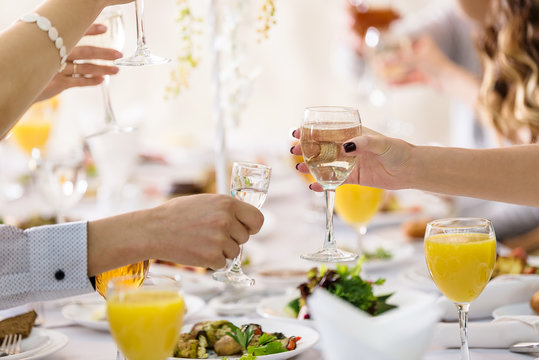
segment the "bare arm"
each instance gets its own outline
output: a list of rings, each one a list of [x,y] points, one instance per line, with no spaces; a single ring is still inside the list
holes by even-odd
[[[92,276],[108,270],[150,258],[165,260],[188,265],[210,267],[216,269],[225,266],[225,258],[234,258],[239,252],[239,245],[245,243],[251,235],[258,232],[263,222],[263,215],[255,207],[225,195],[202,195],[178,197],[156,208],[129,213],[88,223],[88,275]]]
[[[58,51],[45,32],[40,30],[35,24],[29,24],[18,21],[0,34],[0,42],[4,50],[0,52],[0,115],[0,139],[4,137],[18,119],[35,100],[58,70],[60,66],[60,59]],[[57,28],[69,53],[105,6],[128,2],[132,0],[47,0],[35,12],[49,19],[53,26]]]
[[[488,149],[469,149],[423,146],[416,146],[399,139],[391,138],[364,129],[365,135],[352,139],[345,147],[345,151],[359,156],[359,163],[346,182],[390,189],[412,188],[453,195],[466,196],[533,206],[539,206],[539,168],[537,164],[539,157],[539,145],[525,145]],[[299,171],[307,172],[307,166],[303,163],[297,166]],[[295,154],[301,154],[301,146],[295,146],[292,151]],[[312,184],[312,190],[321,190],[320,184]],[[299,131],[295,130],[295,136],[299,137]]]

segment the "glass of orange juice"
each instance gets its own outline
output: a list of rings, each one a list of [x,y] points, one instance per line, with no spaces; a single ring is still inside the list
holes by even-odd
[[[377,213],[383,201],[385,193],[383,189],[376,188],[352,184],[343,184],[336,189],[335,204],[335,209],[338,215],[349,225],[355,229],[358,235],[358,242],[357,247],[359,252],[362,252],[362,237],[367,233],[367,225]]]
[[[496,236],[491,222],[483,218],[452,218],[432,221],[427,226],[424,244],[426,262],[431,276],[437,287],[447,298],[455,303],[458,311],[461,341],[461,360],[469,360],[467,329],[468,314],[470,303],[476,299],[484,289],[492,274],[496,259]]]
[[[53,98],[39,102],[33,105],[13,128],[11,134],[15,142],[34,162],[34,169],[37,164],[37,162],[43,153],[49,137],[54,119],[55,118],[59,103],[58,96]],[[29,166],[32,168],[32,161]]]
[[[143,279],[140,274],[111,279],[108,286],[107,297],[107,315],[111,333],[120,351],[127,360],[165,360],[172,354],[182,327],[185,306],[179,281],[173,277],[155,275]],[[141,286],[137,287],[137,279],[143,281]]]

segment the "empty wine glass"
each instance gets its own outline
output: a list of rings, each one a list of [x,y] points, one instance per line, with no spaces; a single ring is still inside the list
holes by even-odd
[[[114,49],[121,52],[125,43],[125,31],[123,18],[123,14],[120,8],[115,7],[105,8],[96,20],[96,23],[105,25],[108,29],[105,33],[97,35],[87,35],[80,40],[77,46],[90,46]],[[101,86],[102,90],[105,113],[105,126],[101,129],[87,136],[88,137],[98,136],[110,132],[130,132],[135,129],[130,126],[120,126],[117,121],[116,117],[113,110],[110,94],[110,75],[104,75],[104,80]],[[112,65],[113,61],[98,59],[87,60],[74,60],[75,65],[87,63],[101,65]]]
[[[144,0],[135,0],[137,28],[137,47],[134,55],[130,57],[118,59],[113,62],[117,65],[126,66],[133,66],[156,65],[169,63],[172,59],[153,55],[151,52],[146,42],[144,31],[144,24],[143,20],[144,12]]]
[[[304,160],[311,174],[323,188],[326,201],[326,233],[323,248],[311,253],[300,255],[303,259],[320,262],[340,262],[356,260],[358,254],[342,250],[337,248],[333,233],[333,212],[336,188],[344,182],[356,164],[358,157],[345,153],[342,148],[343,143],[361,134],[361,123],[358,111],[352,108],[333,106],[320,106],[305,109],[300,139]]]
[[[259,209],[261,208],[266,198],[271,176],[271,168],[268,166],[246,162],[235,162],[232,169],[230,190],[231,188],[231,195],[236,198],[252,205]],[[240,253],[225,270],[218,271],[213,274],[213,279],[238,286],[254,286],[255,280],[244,274],[241,264],[242,258],[243,246],[240,244]]]
[[[84,164],[84,154],[82,146],[73,148],[63,149],[60,151],[50,153],[43,159],[38,168],[38,185],[41,192],[45,199],[54,207],[57,223],[63,222],[66,211],[78,203],[86,191],[88,186]]]

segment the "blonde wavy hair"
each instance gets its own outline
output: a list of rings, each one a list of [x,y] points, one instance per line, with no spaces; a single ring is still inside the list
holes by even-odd
[[[539,90],[538,86],[539,68],[539,0],[492,0],[492,7],[479,38],[478,44],[484,69],[483,77],[479,93],[478,101],[481,114],[503,136],[514,143],[536,143],[539,136]]]

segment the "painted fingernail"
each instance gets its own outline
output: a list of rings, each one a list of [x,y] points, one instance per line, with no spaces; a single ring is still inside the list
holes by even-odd
[[[295,166],[298,171],[299,169],[299,167],[300,163],[297,163]]]
[[[352,152],[356,150],[356,144],[353,142],[348,142],[344,144],[343,145],[344,149],[346,153]]]
[[[295,128],[292,132],[292,137],[295,137],[295,133],[296,129]]]
[[[312,189],[312,184],[309,184],[309,189],[313,190]]]
[[[290,149],[290,153],[293,154],[293,149],[296,147],[294,146],[293,145]]]

